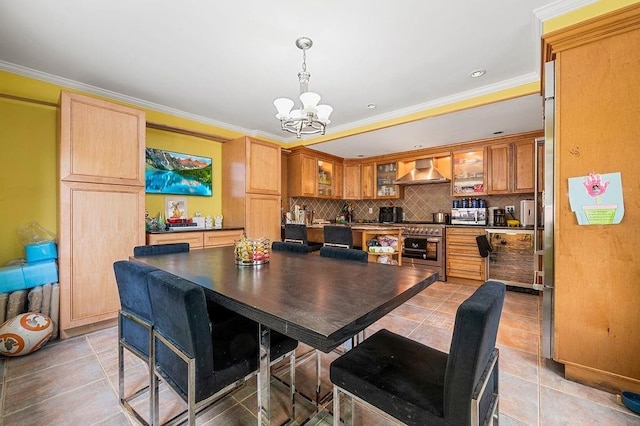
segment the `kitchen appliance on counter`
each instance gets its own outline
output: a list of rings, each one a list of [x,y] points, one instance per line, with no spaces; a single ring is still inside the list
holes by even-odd
[[[433,221],[434,223],[443,224],[449,224],[450,222],[450,215],[441,211],[440,212],[434,213],[433,214]]]
[[[391,207],[380,207],[379,212],[379,223],[393,223],[402,222],[403,218],[403,212],[401,207],[389,206]]]
[[[487,279],[501,281],[508,285],[526,288],[533,289],[536,277],[534,235],[534,230],[514,229],[486,229],[487,237],[492,249],[487,259]]]
[[[494,210],[493,217],[493,226],[506,226],[505,210],[503,209],[499,209],[499,208]]]
[[[520,222],[521,226],[534,226],[536,223],[536,217],[535,200],[521,200],[520,205]]]
[[[454,225],[487,225],[487,208],[452,208],[451,217],[450,223]]]
[[[409,223],[402,225],[402,234],[403,238],[402,251],[402,267],[429,268],[439,273],[439,280],[446,281],[445,244],[445,225],[441,224],[427,223],[418,223]]]

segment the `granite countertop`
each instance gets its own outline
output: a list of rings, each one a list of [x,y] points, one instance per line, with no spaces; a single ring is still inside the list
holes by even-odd
[[[360,223],[354,222],[356,223],[335,224],[337,223],[319,224],[307,225],[307,228],[316,229],[321,229],[328,225],[331,226],[349,226],[353,230],[359,231],[378,230],[380,229],[385,230],[398,230],[402,228],[402,224],[393,224],[371,223]]]
[[[212,228],[190,227],[184,227],[170,230],[166,231],[146,231],[146,233],[151,234],[158,234],[175,233],[192,232],[215,231],[221,231],[240,230],[244,227],[223,227],[221,228]]]

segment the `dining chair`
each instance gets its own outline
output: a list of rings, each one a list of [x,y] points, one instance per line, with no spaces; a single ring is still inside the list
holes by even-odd
[[[339,259],[362,262],[363,263],[368,263],[368,253],[362,250],[337,247],[322,247],[320,251],[320,256]]]
[[[345,394],[348,400],[360,400],[373,407],[381,414],[398,420],[409,425],[455,425],[491,423],[498,414],[498,350],[495,346],[497,332],[505,295],[505,285],[501,282],[487,281],[459,306],[456,314],[452,340],[448,354],[384,329],[377,332],[350,351],[333,361],[330,367],[330,379],[334,386],[334,425],[340,425],[340,394]],[[345,414],[345,424],[350,424],[352,411]]]
[[[325,225],[323,230],[324,236],[324,247],[339,247],[351,249],[353,248],[353,238],[351,226]]]
[[[187,405],[187,411],[178,414],[163,424],[177,422],[186,414],[189,425],[194,425],[196,414],[244,384],[251,377],[256,374],[258,365],[257,323],[222,307],[207,299],[202,287],[164,271],[156,271],[147,275],[154,321],[153,344],[155,358],[153,366],[154,425],[159,425],[159,405],[158,378],[162,379]],[[278,362],[289,355],[291,364],[295,367],[295,352],[298,342],[273,331],[271,341],[271,363]],[[295,390],[293,367],[291,367],[291,399]],[[291,414],[293,419],[295,411],[291,400]]]
[[[291,252],[302,253],[306,254],[310,252],[308,245],[300,243],[278,241],[274,241],[271,246],[273,251],[286,251]]]
[[[284,233],[284,242],[304,244],[308,247],[308,251],[316,251],[320,249],[323,245],[322,243],[312,242],[308,242],[308,234],[306,225],[302,224],[285,224]]]
[[[152,382],[153,369],[152,365],[153,355],[152,335],[153,331],[153,318],[147,282],[147,274],[159,269],[150,266],[129,261],[116,261],[113,266],[121,305],[118,316],[118,374],[119,380],[118,393],[120,404],[142,424],[147,425],[151,422],[153,410],[153,398],[149,395],[149,416],[147,421],[131,406],[131,401],[150,389]],[[125,396],[124,348],[126,349],[145,363],[149,373],[147,385],[135,391],[130,396]]]
[[[133,252],[134,256],[140,256],[155,255],[176,253],[189,252],[190,248],[189,243],[170,243],[166,244],[148,245],[138,246],[134,247]]]

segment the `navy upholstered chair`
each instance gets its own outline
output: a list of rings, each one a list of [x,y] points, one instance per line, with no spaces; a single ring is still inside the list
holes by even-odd
[[[307,251],[317,251],[322,247],[322,243],[313,242],[309,242],[308,239],[307,227],[303,224],[285,224],[284,235],[284,242],[303,244],[307,246]]]
[[[163,271],[148,274],[150,296],[154,319],[154,363],[153,390],[154,424],[159,424],[159,399],[157,378],[162,378],[187,404],[188,425],[194,425],[196,413],[208,406],[235,389],[256,372],[258,363],[257,324],[251,320],[227,310],[207,300],[202,287]],[[275,361],[295,352],[298,342],[280,334],[272,333],[271,359]],[[185,414],[181,413],[168,421],[173,422]],[[296,361],[291,354],[293,366]],[[292,395],[294,389],[292,381]]]
[[[119,397],[121,405],[143,424],[150,424],[131,406],[130,401],[149,389],[152,381],[152,340],[153,318],[147,283],[147,276],[150,272],[157,271],[155,267],[128,261],[118,261],[113,264],[121,307],[118,317],[118,351]],[[139,389],[128,396],[125,396],[124,349],[129,351],[147,364],[149,371],[149,380],[148,385]],[[153,411],[153,400],[149,396],[149,422]]]
[[[134,256],[141,256],[152,255],[167,254],[176,253],[189,252],[190,248],[189,243],[169,243],[167,244],[147,245],[134,247],[134,251],[133,252]]]
[[[346,226],[326,225],[324,228],[324,247],[330,246],[335,247],[349,248],[349,249],[353,248],[353,239],[352,230],[350,226]]]
[[[306,254],[310,252],[309,246],[307,244],[288,242],[274,241],[271,246],[273,251],[284,251],[300,253]]]
[[[490,423],[498,414],[498,351],[495,345],[498,327],[505,295],[505,284],[488,280],[476,290],[457,310],[449,355],[384,329],[379,331],[351,350],[334,361],[330,368],[330,378],[334,386],[334,425],[338,425],[340,420],[340,394],[345,391],[350,395],[371,405],[386,414],[409,425],[457,425]]]
[[[322,247],[320,251],[320,256],[326,257],[360,262],[364,263],[368,263],[368,253],[364,251],[355,249],[350,249],[338,247]]]

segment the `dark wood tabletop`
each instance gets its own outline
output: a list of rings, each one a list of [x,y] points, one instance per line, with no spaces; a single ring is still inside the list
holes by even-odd
[[[438,274],[429,270],[372,263],[368,264],[322,257],[316,254],[303,254],[283,252],[272,252],[270,263],[257,266],[239,266],[234,263],[234,247],[224,247],[190,251],[186,253],[135,257],[130,259],[148,264],[200,285],[217,302],[276,331],[280,332],[327,353],[418,293],[438,279]]]

